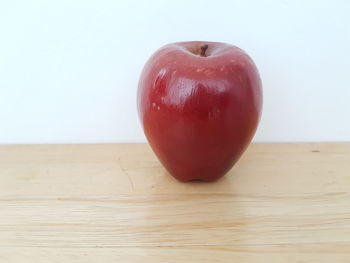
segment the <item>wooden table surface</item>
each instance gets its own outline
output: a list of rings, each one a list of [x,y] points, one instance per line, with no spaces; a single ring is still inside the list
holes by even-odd
[[[253,144],[227,176],[214,183],[180,183],[167,174],[146,144],[140,144],[0,146],[0,262],[104,262],[303,262],[350,262],[350,143],[301,143],[297,144]]]

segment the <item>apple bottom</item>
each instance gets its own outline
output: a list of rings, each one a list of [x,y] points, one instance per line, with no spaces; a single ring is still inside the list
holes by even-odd
[[[164,165],[169,173],[178,180],[182,182],[196,181],[200,181],[209,182],[215,181],[224,176],[230,170],[237,160],[233,161],[232,163],[224,165],[228,167],[229,168],[221,169],[220,170],[213,168],[215,169],[202,168],[198,169],[198,167],[194,167],[192,172],[188,172],[174,171],[173,172],[171,168],[168,168]]]
[[[210,129],[205,129],[200,132],[193,132],[195,128],[189,128],[190,125],[186,125],[186,128],[180,126],[173,122],[173,126],[169,123],[162,125],[158,118],[157,122],[152,119],[145,123],[144,127],[145,133],[151,147],[162,164],[171,175],[180,181],[184,182],[196,180],[207,181],[214,181],[225,175],[239,159],[245,150],[254,134],[255,130],[253,127],[249,127],[248,123],[245,129],[236,129],[232,132],[228,132],[228,129],[219,125],[215,125]],[[164,128],[170,126],[170,130]],[[158,125],[159,129],[154,127]]]
[[[194,156],[190,157],[187,162],[183,160],[185,159],[180,160],[176,159],[176,157],[170,160],[167,158],[163,158],[164,154],[160,153],[155,149],[153,149],[156,154],[158,158],[169,173],[178,180],[183,182],[194,181],[204,181],[208,182],[215,181],[222,177],[229,172],[229,171],[238,160],[241,154],[239,153],[233,154],[225,160],[217,160],[211,161],[201,162]],[[181,155],[189,155],[185,153]],[[168,153],[166,156],[170,155]]]

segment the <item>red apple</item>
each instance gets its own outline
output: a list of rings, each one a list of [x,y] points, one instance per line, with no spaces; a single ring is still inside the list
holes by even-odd
[[[144,68],[140,78],[138,90],[138,109],[141,122],[150,145],[161,162],[170,174],[181,181],[199,180],[212,181],[217,179],[227,173],[236,162],[249,144],[256,130],[260,118],[262,106],[262,84],[256,66],[250,57],[242,50],[237,47],[224,43],[195,41],[169,44],[159,49],[148,61]]]

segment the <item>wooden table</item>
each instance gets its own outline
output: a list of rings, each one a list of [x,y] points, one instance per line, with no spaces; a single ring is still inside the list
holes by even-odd
[[[180,183],[166,173],[147,145],[141,144],[0,146],[0,262],[104,262],[288,262],[350,262],[350,143],[303,143],[299,144],[253,144],[227,176],[214,183]]]

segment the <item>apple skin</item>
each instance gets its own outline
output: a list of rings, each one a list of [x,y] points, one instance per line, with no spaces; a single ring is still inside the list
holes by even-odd
[[[230,44],[215,42],[193,41],[191,42],[181,42],[169,44],[156,51],[146,64],[140,77],[137,96],[139,117],[149,144],[163,165],[171,175],[181,181],[201,180],[206,181],[214,181],[227,173],[237,161],[246,149],[254,135],[260,118],[262,107],[262,84],[256,66],[250,57],[242,50]]]

